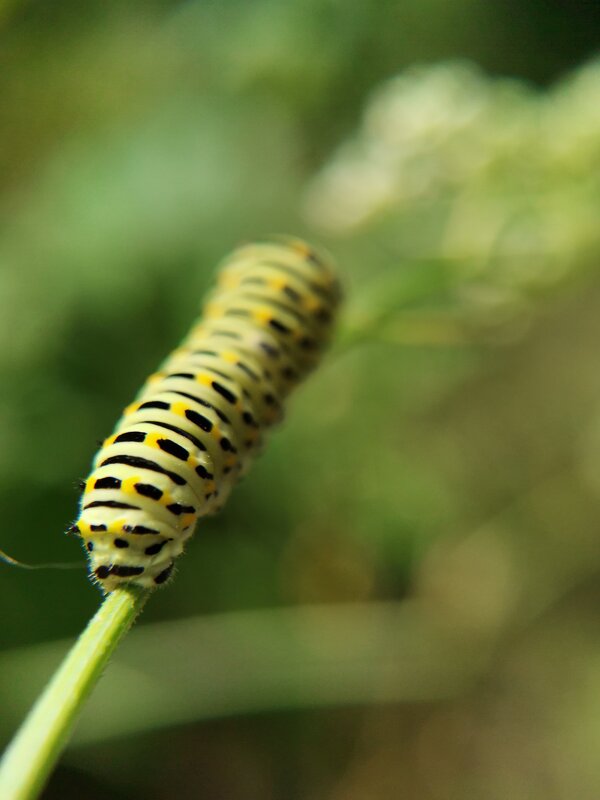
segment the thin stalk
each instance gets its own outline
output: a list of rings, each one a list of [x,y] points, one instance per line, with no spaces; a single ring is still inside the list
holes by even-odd
[[[141,610],[150,592],[130,588],[116,589],[107,596],[48,684],[19,729],[0,763],[0,797],[4,800],[32,800],[38,796],[67,742],[79,713],[99,678],[112,653]]]

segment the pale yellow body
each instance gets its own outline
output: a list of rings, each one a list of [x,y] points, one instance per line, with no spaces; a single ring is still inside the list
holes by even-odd
[[[239,475],[245,472],[261,445],[262,432],[281,417],[283,400],[290,390],[315,364],[329,339],[340,288],[328,262],[299,240],[284,240],[246,246],[234,252],[222,265],[217,286],[205,306],[203,316],[155,375],[150,377],[98,453],[82,497],[81,514],[72,529],[81,536],[88,551],[92,578],[107,592],[126,581],[150,588],[166,581],[199,517],[216,512],[224,503]]]

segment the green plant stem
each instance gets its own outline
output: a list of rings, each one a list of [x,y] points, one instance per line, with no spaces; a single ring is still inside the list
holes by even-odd
[[[38,699],[7,749],[0,766],[0,799],[5,800],[31,800],[37,797],[66,744],[80,710],[97,682],[114,649],[138,615],[149,596],[149,592],[130,588],[116,589],[107,596]]]

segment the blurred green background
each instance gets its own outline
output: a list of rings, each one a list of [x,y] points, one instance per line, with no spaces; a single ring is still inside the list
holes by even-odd
[[[599,525],[600,521],[600,62],[592,61],[600,30],[600,5],[582,0],[480,0],[180,2],[59,2],[0,5],[0,455],[1,549],[27,562],[80,560],[79,545],[62,534],[76,513],[76,480],[86,474],[94,451],[142,382],[188,329],[219,259],[238,243],[282,230],[326,245],[338,260],[347,298],[337,343],[323,366],[293,397],[286,420],[220,517],[203,522],[171,585],[155,595],[102,681],[44,797],[361,800],[592,800],[600,795]],[[4,743],[66,649],[100,602],[83,571],[26,572],[0,564],[0,743]]]

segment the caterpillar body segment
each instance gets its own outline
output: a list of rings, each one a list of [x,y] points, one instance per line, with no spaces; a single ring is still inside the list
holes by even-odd
[[[151,588],[165,583],[200,517],[214,513],[222,507],[234,485],[261,449],[266,429],[281,419],[286,396],[318,361],[329,340],[341,292],[330,261],[299,240],[284,239],[240,247],[221,264],[216,287],[207,299],[202,315],[183,342],[149,378],[97,454],[82,496],[80,515],[71,530],[81,536],[89,557],[91,578],[107,593],[125,582]]]

